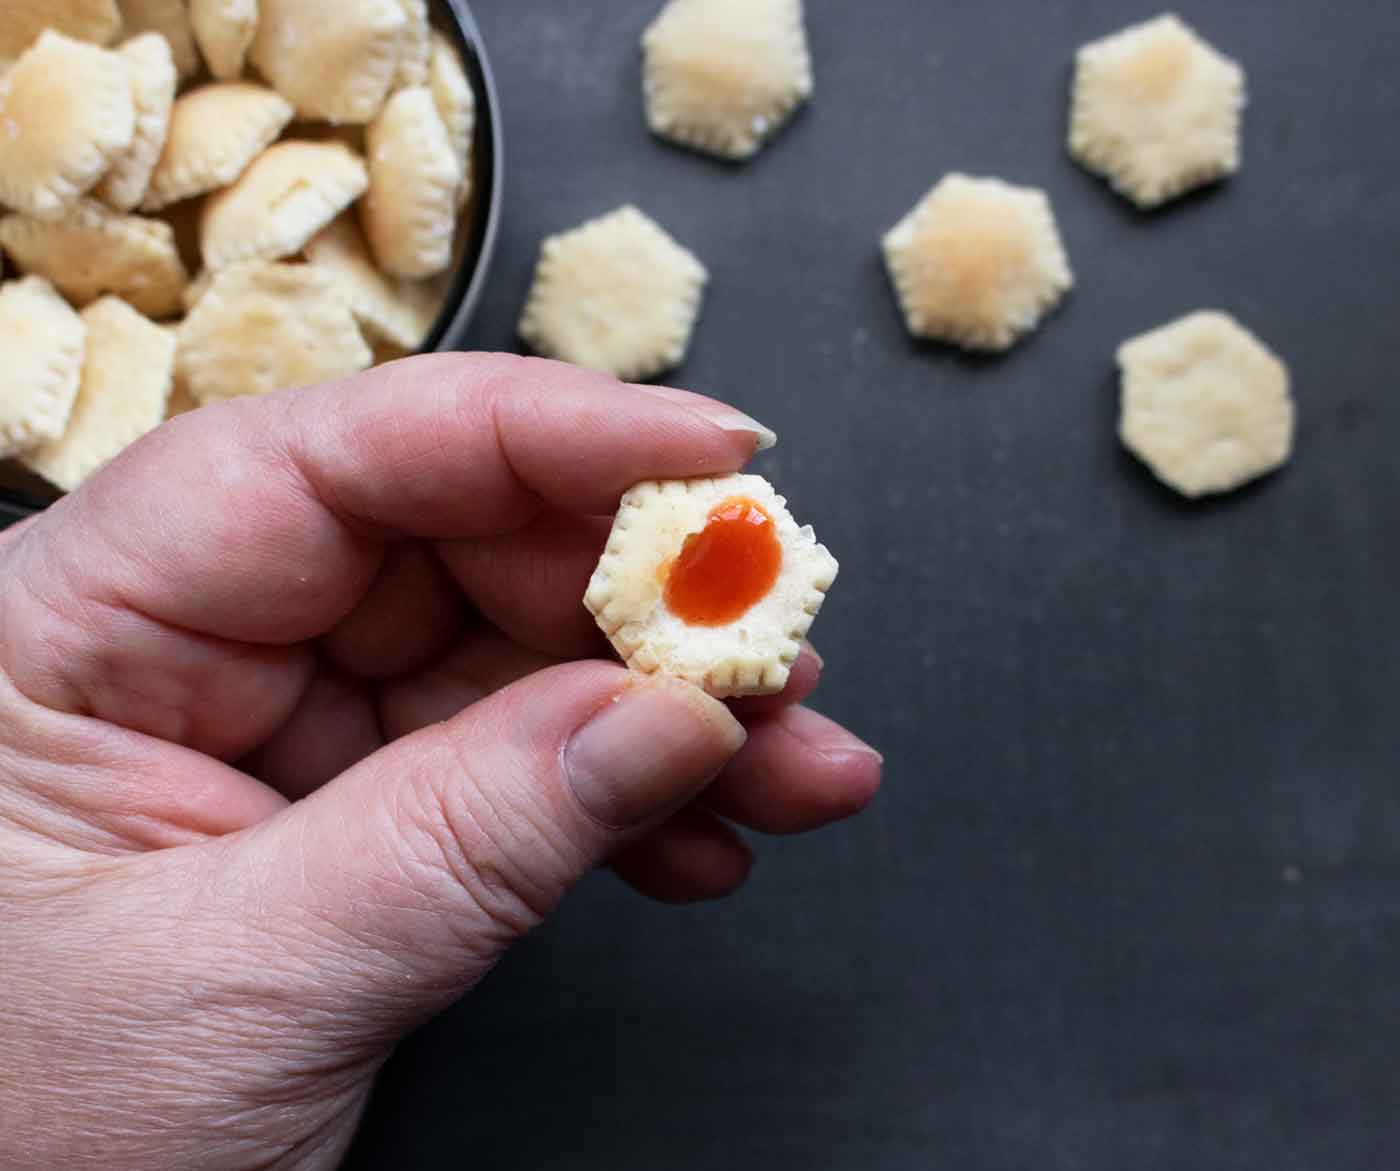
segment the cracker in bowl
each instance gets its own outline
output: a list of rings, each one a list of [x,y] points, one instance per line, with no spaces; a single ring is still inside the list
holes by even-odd
[[[192,77],[199,72],[202,63],[192,30],[187,0],[117,0],[122,13],[124,34],[129,37],[148,32],[158,33],[168,42],[179,77],[183,80]]]
[[[258,0],[190,0],[190,18],[196,40],[213,76],[219,81],[235,81],[244,73],[247,55],[256,32],[258,21]]]
[[[457,201],[459,207],[465,206],[471,196],[472,186],[471,156],[476,115],[475,96],[457,52],[442,34],[433,33],[429,63],[428,84],[459,165],[461,183]]]
[[[116,53],[46,30],[0,81],[0,203],[32,216],[55,219],[99,181],[119,154],[130,147],[135,130],[135,111],[128,67]]]
[[[130,73],[135,113],[135,127],[131,145],[112,161],[111,168],[95,189],[96,196],[118,211],[128,212],[138,207],[144,198],[167,137],[178,79],[168,42],[157,33],[145,33],[127,42],[117,51]]]
[[[719,698],[776,693],[784,688],[805,636],[838,572],[837,560],[817,541],[810,527],[797,527],[783,500],[763,478],[750,474],[637,484],[624,495],[604,552],[583,601],[628,667],[644,673],[660,672],[684,678]]]
[[[176,342],[172,332],[151,322],[120,300],[109,297],[94,303],[80,314],[87,327],[87,342],[80,387],[62,436],[23,453],[21,462],[63,491],[73,491],[87,478],[164,420],[172,388]]]
[[[122,28],[122,19],[115,0],[7,0],[0,12],[0,70],[30,48],[46,29],[58,32],[74,39],[105,46],[117,37]]]
[[[0,285],[0,354],[4,354],[5,376],[0,381],[0,457],[6,457],[62,435],[81,381],[87,326],[47,281],[35,276]]]

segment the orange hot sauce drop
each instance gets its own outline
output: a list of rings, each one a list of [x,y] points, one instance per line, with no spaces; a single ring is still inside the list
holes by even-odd
[[[712,508],[704,529],[687,537],[678,556],[661,572],[666,573],[664,600],[668,610],[687,623],[696,626],[724,626],[736,620],[766,596],[777,579],[782,563],[782,550],[772,518],[754,501],[737,496]]]

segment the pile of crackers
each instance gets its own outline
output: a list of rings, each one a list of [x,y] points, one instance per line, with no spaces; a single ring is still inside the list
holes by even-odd
[[[10,0],[0,11],[0,343],[7,369],[0,387],[0,458],[12,456],[62,490],[71,489],[168,416],[206,403],[344,376],[417,350],[435,322],[458,249],[458,225],[471,194],[475,96],[457,50],[432,25],[426,0]]]

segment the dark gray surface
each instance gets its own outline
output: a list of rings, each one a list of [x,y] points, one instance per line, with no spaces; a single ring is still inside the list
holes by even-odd
[[[637,37],[659,0],[482,0],[476,7],[503,86],[510,179],[502,254],[472,345],[509,348],[539,237],[632,199],[708,263],[714,280],[689,363],[672,381],[730,398],[779,430],[783,444],[759,463],[844,561],[843,575],[814,633],[830,667],[820,702],[888,752],[887,790],[867,817],[803,841],[763,842],[751,887],[731,904],[681,912],[649,906],[600,875],[476,994],[405,1046],[387,1070],[354,1158],[356,1166],[693,1171],[702,1168],[1252,1169],[1385,1168],[1400,1160],[1400,681],[1395,604],[1400,585],[1400,339],[1396,277],[1400,262],[1399,14],[1389,0],[1187,4],[1182,14],[1250,69],[1244,173],[1222,190],[1144,219],[1067,161],[1063,148],[1069,63],[1075,46],[1155,10],[1119,0],[811,0],[817,101],[763,156],[736,169],[651,142],[641,123]],[[1219,504],[1182,506],[1116,447],[1113,350],[1121,339],[1203,305],[1231,309],[1291,362],[1302,415],[1297,462],[1281,476]],[[951,168],[1043,185],[1051,192],[1080,286],[1039,336],[1002,361],[975,362],[907,341],[877,256],[878,235]]]

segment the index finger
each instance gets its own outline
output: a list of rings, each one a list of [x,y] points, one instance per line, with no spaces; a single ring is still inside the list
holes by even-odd
[[[753,420],[712,400],[672,391],[630,386],[558,363],[502,356],[449,355],[406,360],[342,382],[261,399],[237,400],[181,417],[132,448],[82,489],[59,504],[15,551],[34,593],[123,609],[199,634],[245,642],[285,644],[321,634],[348,613],[373,577],[386,540],[406,537],[452,539],[498,534],[524,524],[545,507],[592,514],[613,511],[622,492],[639,480],[732,472],[772,438]]]

